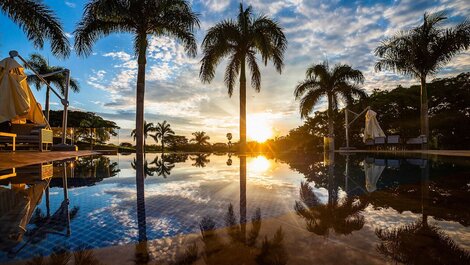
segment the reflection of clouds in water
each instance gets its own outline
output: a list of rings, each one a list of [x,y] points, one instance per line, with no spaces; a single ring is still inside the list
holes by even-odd
[[[433,218],[429,219],[438,226],[441,230],[443,232],[451,238],[457,244],[468,251],[470,251],[470,227],[464,227],[458,223],[457,222],[443,221],[438,221]]]

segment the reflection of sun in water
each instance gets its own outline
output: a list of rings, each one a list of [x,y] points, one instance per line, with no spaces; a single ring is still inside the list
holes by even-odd
[[[263,156],[258,156],[250,161],[247,167],[248,170],[254,173],[263,173],[267,171],[270,167],[271,166],[270,161]]]
[[[260,113],[262,114],[259,114],[249,115],[247,119],[247,134],[249,138],[255,141],[259,142],[263,142],[273,136],[273,132],[272,127],[268,122],[268,118],[266,114]]]

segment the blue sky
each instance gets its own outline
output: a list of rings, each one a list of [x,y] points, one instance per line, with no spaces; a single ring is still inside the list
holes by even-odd
[[[339,1],[301,0],[255,0],[243,2],[253,6],[255,14],[266,14],[277,20],[285,30],[289,43],[285,56],[285,68],[280,76],[271,64],[262,68],[262,86],[260,94],[250,89],[247,96],[248,124],[262,123],[273,128],[275,134],[286,134],[288,130],[302,123],[298,110],[298,102],[294,102],[293,93],[295,85],[304,78],[305,69],[312,63],[319,63],[326,59],[332,64],[346,63],[363,71],[366,79],[364,86],[365,90],[394,88],[397,84],[408,85],[418,83],[413,79],[387,72],[376,73],[373,68],[376,58],[372,52],[382,39],[401,29],[406,29],[419,24],[424,12],[446,11],[450,18],[448,24],[454,24],[470,16],[470,0]],[[187,58],[182,48],[176,41],[165,37],[151,38],[148,56],[145,111],[147,121],[154,122],[168,120],[177,134],[190,136],[191,132],[204,130],[211,136],[212,142],[223,141],[227,132],[232,132],[236,140],[238,137],[238,90],[230,99],[223,83],[224,62],[218,67],[215,80],[209,84],[202,84],[198,79],[200,52],[196,58]],[[121,128],[120,140],[130,140],[129,131],[134,127],[135,109],[136,58],[133,53],[132,37],[127,34],[114,34],[97,42],[93,49],[93,54],[85,59],[74,54],[65,60],[59,60],[50,54],[48,44],[41,50],[36,50],[26,38],[24,33],[4,15],[0,13],[0,58],[6,57],[13,48],[25,56],[37,51],[49,59],[51,65],[58,65],[70,68],[73,76],[80,82],[81,92],[70,96],[71,108],[96,112],[108,119],[115,120]],[[199,45],[208,28],[224,18],[235,17],[239,1],[221,0],[192,0],[193,10],[200,14],[201,27],[196,33]],[[73,31],[83,12],[85,0],[48,0],[44,2],[54,10],[62,22],[73,44]],[[447,76],[470,70],[470,51],[459,55],[435,77]],[[44,90],[35,93],[40,103],[44,101]],[[53,108],[61,108],[57,100],[53,100]],[[322,103],[316,108],[322,110],[326,105]]]

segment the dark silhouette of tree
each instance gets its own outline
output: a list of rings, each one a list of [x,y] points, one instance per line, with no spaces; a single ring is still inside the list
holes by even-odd
[[[307,230],[318,235],[328,236],[330,231],[333,230],[338,234],[349,234],[362,228],[364,224],[364,218],[361,213],[367,205],[363,200],[356,201],[354,198],[346,197],[342,203],[339,203],[337,199],[331,199],[332,195],[329,193],[329,199],[327,204],[322,204],[313,191],[309,184],[302,181],[300,189],[300,195],[301,201],[296,201],[295,208],[296,213],[306,220],[306,224]]]
[[[425,13],[423,17],[423,24],[415,28],[397,33],[396,35],[385,40],[375,50],[375,54],[380,58],[375,66],[376,71],[388,70],[414,77],[421,82],[420,100],[421,102],[421,134],[429,138],[428,103],[428,93],[426,85],[426,80],[428,76],[435,74],[457,54],[462,51],[470,48],[470,21],[466,20],[456,26],[448,28],[441,28],[439,27],[447,18],[443,12],[433,13],[434,14]]]
[[[43,48],[45,40],[49,40],[51,45],[51,50],[54,55],[65,58],[69,56],[70,52],[70,44],[61,24],[52,10],[40,1],[28,0],[22,0],[20,1],[0,1],[0,11],[7,16],[23,30],[26,34],[28,39],[33,43],[36,48]]]
[[[354,102],[354,97],[363,98],[367,96],[363,89],[356,86],[364,82],[364,77],[361,71],[353,69],[350,65],[337,64],[332,70],[326,61],[321,64],[314,64],[309,67],[306,72],[306,79],[298,84],[294,92],[296,100],[300,100],[300,113],[302,118],[306,118],[311,112],[316,104],[325,96],[328,103],[328,137],[334,138],[334,112],[336,112],[340,98],[344,100],[348,105]],[[332,146],[334,149],[334,141]]]
[[[169,127],[171,127],[169,123],[166,122],[166,120],[162,123],[158,123],[155,129],[156,133],[154,136],[151,136],[155,139],[156,143],[158,139],[160,139],[162,147],[162,152],[164,152],[164,145],[167,139],[168,138],[175,135],[174,131]]]
[[[215,71],[217,66],[224,57],[230,57],[225,72],[225,83],[228,89],[229,96],[232,96],[237,77],[239,74],[240,92],[240,150],[243,154],[246,150],[246,62],[250,69],[252,86],[258,93],[261,88],[261,74],[257,63],[256,54],[260,54],[265,65],[270,59],[273,63],[277,70],[280,74],[283,66],[283,58],[287,45],[287,40],[279,24],[266,16],[253,17],[251,6],[245,9],[241,3],[238,16],[236,21],[230,20],[225,20],[218,23],[209,29],[202,43],[203,53],[203,58],[201,61],[200,77],[203,82],[211,82],[215,75]]]
[[[144,160],[143,167],[143,171],[144,177],[151,176],[153,176],[156,170],[156,168],[154,167],[150,167],[148,161],[146,160]],[[132,163],[131,161],[131,167],[135,170],[137,170],[137,161],[135,157]]]
[[[191,165],[196,167],[200,167],[202,168],[206,166],[206,164],[210,162],[209,158],[210,154],[204,153],[200,153],[198,154],[189,158],[193,161],[195,162]]]
[[[151,164],[155,164],[155,168],[154,170],[157,174],[158,176],[162,176],[165,178],[171,174],[171,170],[175,167],[175,164],[168,161],[167,162],[167,158],[163,153],[161,157],[159,160],[158,155],[155,159]]]
[[[150,134],[151,132],[155,132],[157,129],[154,125],[153,123],[147,123],[145,120],[144,123],[143,129],[144,139],[144,147],[146,144],[146,140],[150,135],[157,143],[157,138]],[[136,129],[133,129],[131,132],[131,138],[132,136],[135,141],[137,136],[136,133]]]
[[[198,131],[191,134],[195,137],[190,140],[190,141],[195,143],[199,146],[201,147],[202,146],[209,145],[209,142],[210,138],[207,134],[206,136],[206,132],[202,131]]]
[[[84,14],[75,31],[75,49],[79,55],[88,55],[91,53],[93,44],[100,38],[108,35],[112,33],[120,33],[125,32],[134,35],[134,49],[137,56],[138,70],[136,92],[136,153],[144,153],[144,103],[145,81],[146,56],[148,45],[148,36],[168,36],[180,40],[189,56],[195,56],[197,51],[197,45],[193,32],[194,28],[199,26],[199,21],[196,14],[191,10],[191,6],[186,0],[140,0],[132,1],[126,0],[122,1],[114,0],[93,0],[88,2],[85,8]]]

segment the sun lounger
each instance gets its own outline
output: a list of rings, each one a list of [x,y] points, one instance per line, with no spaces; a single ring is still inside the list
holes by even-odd
[[[374,139],[374,143],[377,149],[381,149],[381,147],[385,146],[386,138],[384,137],[375,137]]]
[[[16,135],[16,147],[18,144],[22,144],[22,146],[28,146],[38,147],[40,151],[47,150],[47,147],[53,143],[53,134],[52,130],[46,129],[44,125],[30,124],[12,124],[11,126],[10,133]],[[0,137],[0,142],[5,144],[11,142],[9,138]]]
[[[0,139],[4,138],[11,138],[12,146],[12,151],[16,151],[16,139],[17,135],[12,133],[0,132]],[[5,140],[7,139],[3,139]],[[1,140],[0,142],[2,142]]]
[[[401,144],[401,140],[399,135],[390,135],[388,136],[387,137],[387,144],[390,149],[397,149],[399,148]]]

